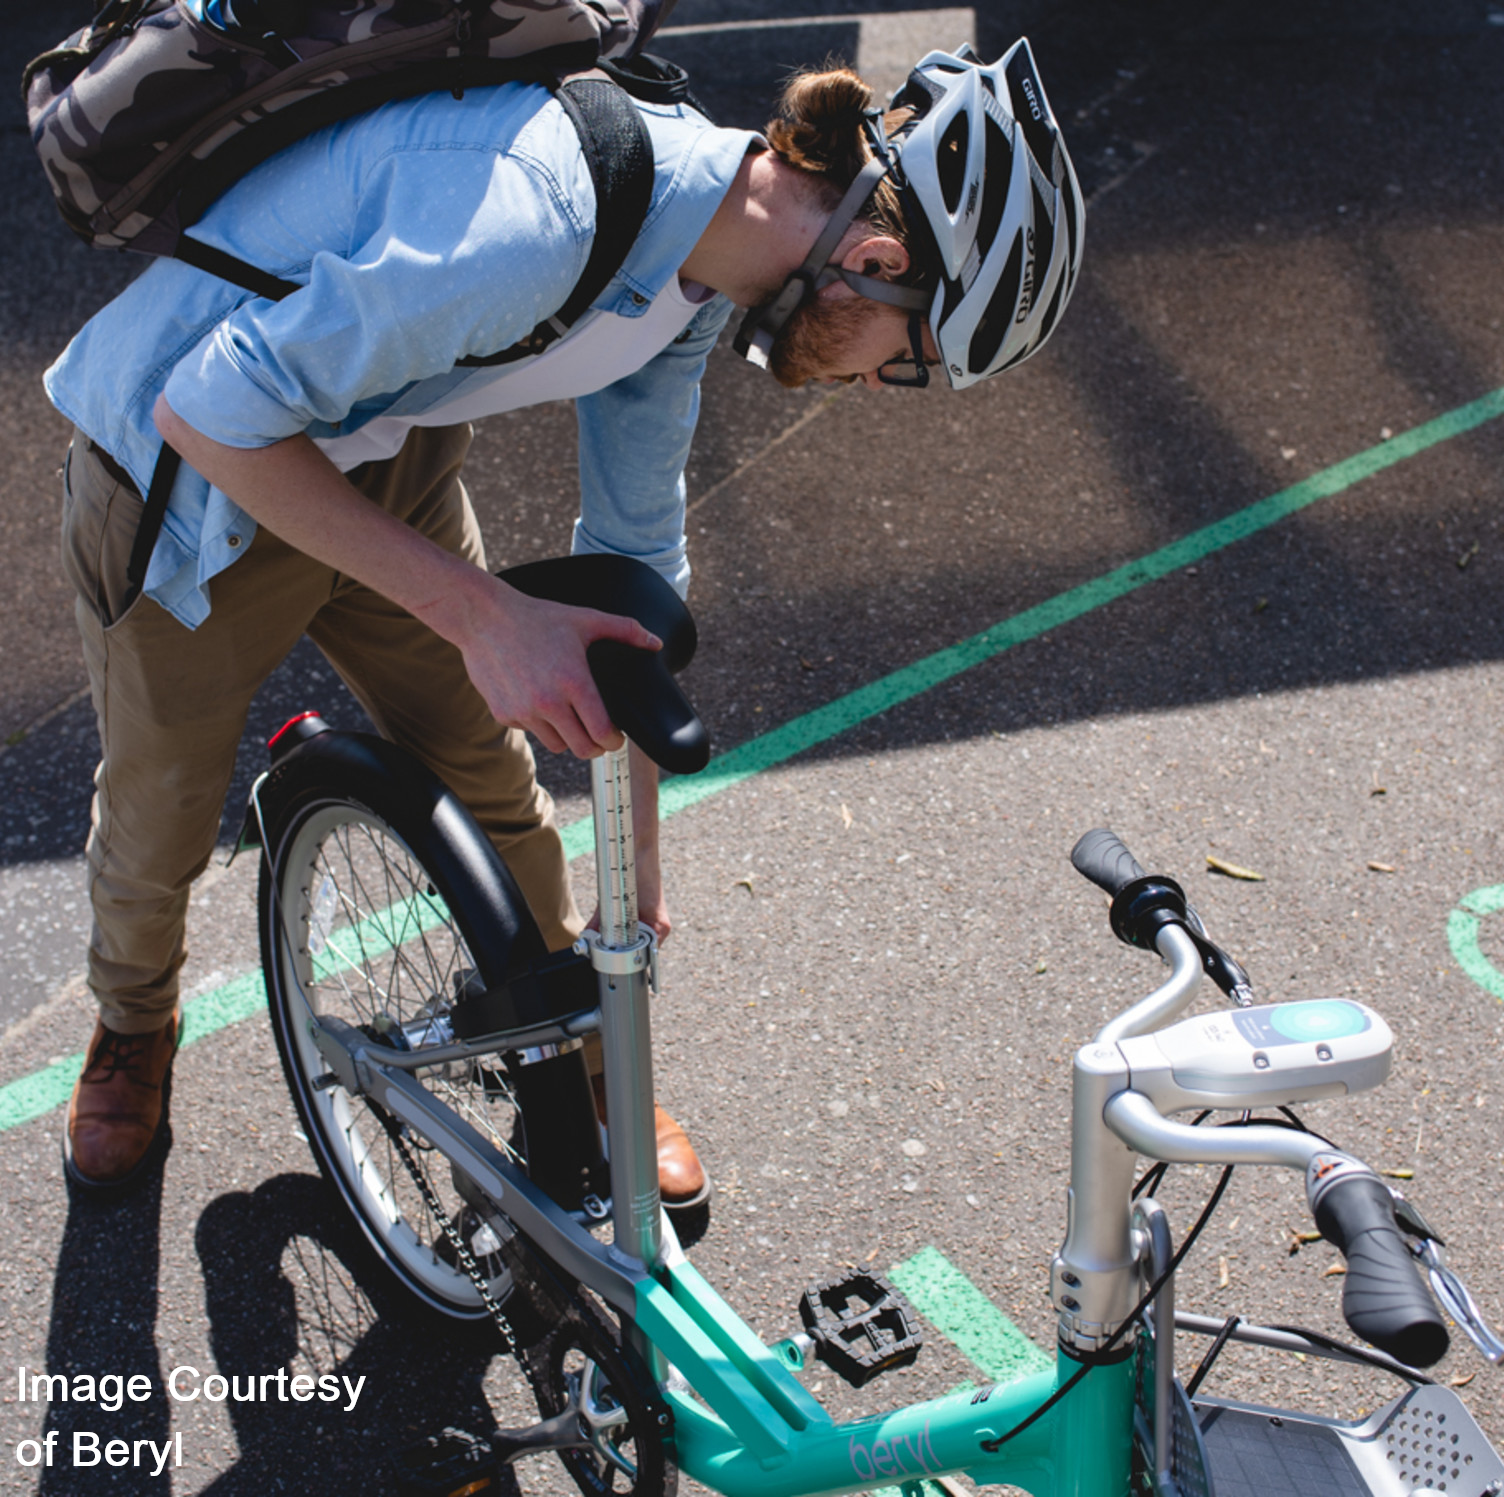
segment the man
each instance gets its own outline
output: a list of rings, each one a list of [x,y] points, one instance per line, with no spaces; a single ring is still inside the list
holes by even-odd
[[[595,199],[574,132],[547,90],[525,83],[397,102],[298,142],[249,174],[199,221],[195,237],[302,287],[273,303],[175,261],[158,262],[87,325],[46,376],[50,398],[78,427],[65,472],[64,541],[103,747],[88,855],[95,924],[88,970],[101,1012],[69,1110],[64,1159],[74,1188],[117,1196],[146,1180],[162,1156],[188,888],[210,857],[248,701],[304,631],[328,656],[384,734],[421,756],[467,803],[511,867],[552,950],[570,944],[580,928],[549,799],[536,783],[523,729],[552,751],[588,757],[620,742],[588,675],[584,647],[598,637],[657,647],[634,621],[527,599],[489,575],[459,471],[474,418],[570,396],[579,414],[582,507],[573,548],[638,555],[684,590],[683,477],[705,360],[734,304],[750,307],[737,346],[791,387],[815,379],[923,385],[937,362],[959,388],[1017,362],[1043,343],[1069,295],[1080,260],[1081,198],[1025,42],[989,68],[968,51],[929,54],[885,117],[857,76],[842,69],[795,78],[768,138],[712,127],[690,107],[639,103],[654,147],[656,183],[644,229],[594,309],[543,355],[497,368],[456,367],[514,343],[566,300],[590,249]],[[139,597],[124,581],[144,489],[164,439],[184,458]],[[658,869],[655,778],[636,763],[640,915],[665,939],[671,926]],[[709,1186],[684,1133],[660,1114],[660,1171],[667,1205],[702,1201]]]

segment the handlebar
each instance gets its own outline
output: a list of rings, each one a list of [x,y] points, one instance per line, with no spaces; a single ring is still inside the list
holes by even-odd
[[[1100,828],[1088,832],[1079,839],[1071,854],[1072,864],[1081,874],[1114,898],[1132,881],[1147,877],[1146,872],[1119,838],[1109,830]]]
[[[1356,1335],[1411,1366],[1430,1367],[1447,1352],[1451,1339],[1429,1292],[1415,1272],[1409,1252],[1395,1224],[1393,1200],[1387,1188],[1371,1170],[1345,1155],[1326,1153],[1313,1160],[1308,1170],[1308,1197],[1315,1221],[1324,1238],[1336,1245],[1348,1262],[1342,1301],[1343,1316]]]
[[[1318,1229],[1348,1260],[1341,1308],[1354,1334],[1411,1366],[1426,1367],[1441,1359],[1450,1345],[1447,1329],[1397,1226],[1393,1198],[1385,1185],[1367,1166],[1303,1130],[1261,1126],[1207,1131],[1169,1120],[1131,1078],[1137,1076],[1128,1040],[1156,1029],[1187,1006],[1203,965],[1237,1003],[1252,1001],[1243,969],[1209,942],[1175,881],[1147,873],[1120,839],[1104,828],[1082,836],[1070,855],[1074,868],[1113,897],[1112,928],[1125,943],[1156,949],[1172,967],[1170,979],[1155,993],[1108,1023],[1097,1036],[1095,1046],[1120,1046],[1127,1088],[1096,1104],[1107,1127],[1139,1154],[1159,1160],[1287,1165],[1305,1171],[1308,1198]],[[1115,1065],[1099,1047],[1094,1064],[1110,1073]]]

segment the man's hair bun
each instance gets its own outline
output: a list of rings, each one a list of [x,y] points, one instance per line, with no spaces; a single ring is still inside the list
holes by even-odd
[[[853,179],[865,160],[860,123],[875,101],[872,90],[856,73],[842,66],[794,74],[785,86],[779,105],[779,116],[767,126],[771,144],[791,166],[845,181]]]

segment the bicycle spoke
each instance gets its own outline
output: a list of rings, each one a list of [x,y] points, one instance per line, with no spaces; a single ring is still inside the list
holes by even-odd
[[[311,1011],[366,1028],[387,1020],[403,1028],[447,1015],[478,968],[441,892],[409,847],[379,818],[352,806],[333,806],[310,817],[282,882],[288,924],[283,967],[285,989],[299,992]],[[314,1128],[328,1140],[342,1189],[375,1233],[381,1252],[448,1301],[479,1310],[475,1287],[462,1272],[424,1195],[453,1223],[468,1210],[444,1160],[418,1135],[407,1131],[397,1147],[381,1115],[362,1099],[333,1088],[310,1096]],[[515,1097],[497,1069],[450,1062],[412,1074],[505,1155],[525,1165],[512,1140],[516,1118]],[[296,1026],[301,1068],[309,1075],[322,1074],[325,1065],[301,1026]],[[402,1153],[423,1181],[421,1189]]]

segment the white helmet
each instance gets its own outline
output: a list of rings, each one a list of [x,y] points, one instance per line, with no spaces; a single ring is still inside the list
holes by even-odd
[[[968,46],[953,54],[932,51],[916,67],[891,107],[913,106],[920,116],[896,143],[906,208],[916,207],[933,241],[940,281],[930,312],[930,327],[952,386],[960,389],[1020,362],[1042,346],[1073,291],[1083,252],[1084,207],[1079,184],[1046,97],[1027,40],[1020,40],[995,64],[986,68]]]
[[[918,378],[902,382],[924,384],[925,373],[919,358],[919,317],[925,313],[951,387],[961,389],[1021,362],[1040,347],[1053,329],[1074,288],[1081,261],[1085,211],[1078,181],[1049,106],[1027,40],[1020,40],[990,68],[968,46],[924,56],[889,105],[916,111],[890,141],[875,110],[865,122],[874,157],[857,177],[806,260],[773,302],[748,314],[736,339],[739,350],[762,363],[774,337],[805,298],[838,275],[861,295],[909,310]],[[917,262],[939,278],[934,291],[922,291],[828,266],[830,256],[883,177],[890,175],[906,213]]]

